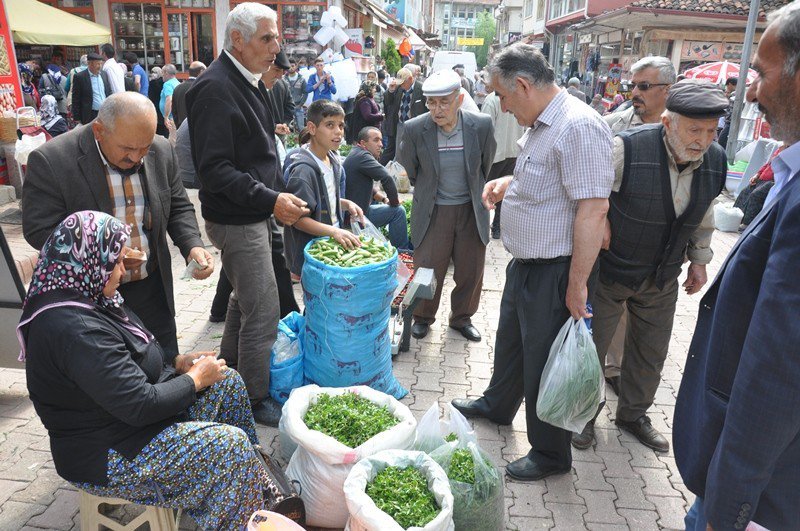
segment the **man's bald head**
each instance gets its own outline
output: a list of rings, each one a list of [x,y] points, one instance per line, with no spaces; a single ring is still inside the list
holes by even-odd
[[[149,150],[155,136],[157,121],[155,107],[148,98],[137,92],[123,92],[114,94],[105,99],[100,109],[96,119],[92,124],[94,135],[106,160],[113,166],[125,170],[130,169],[140,162]]]
[[[124,119],[124,123],[125,127],[135,125],[141,121],[145,123],[152,121],[153,129],[155,131],[157,117],[155,108],[152,102],[146,97],[138,92],[128,91],[114,94],[105,99],[101,106],[97,117],[97,121],[102,122],[105,128],[110,131],[115,129],[120,119]]]
[[[198,77],[207,69],[206,65],[202,62],[198,61],[193,61],[189,66],[188,72],[191,77]]]

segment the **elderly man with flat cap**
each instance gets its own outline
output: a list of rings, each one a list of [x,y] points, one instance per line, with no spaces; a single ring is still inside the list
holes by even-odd
[[[629,311],[615,424],[632,434],[643,444],[659,452],[668,452],[670,443],[653,426],[647,415],[660,381],[660,374],[668,352],[683,262],[689,261],[687,278],[682,285],[688,294],[697,293],[707,281],[706,266],[714,256],[710,246],[713,229],[713,203],[725,184],[726,168],[725,152],[714,140],[718,118],[725,113],[728,103],[723,91],[710,84],[687,80],[670,87],[661,124],[645,125],[619,133],[614,140],[615,179],[610,197],[604,247],[600,254],[599,281],[593,300],[593,336],[602,365],[624,306]],[[594,438],[594,421],[573,437],[573,446],[580,449],[589,448]]]
[[[470,321],[479,306],[484,269],[486,246],[489,240],[489,216],[481,201],[481,195],[492,164],[496,147],[491,120],[488,116],[460,109],[464,96],[460,93],[461,79],[454,71],[440,71],[427,78],[422,87],[429,112],[407,121],[397,157],[415,188],[412,207],[411,238],[415,249],[414,268],[433,268],[437,281],[434,299],[423,302],[415,308],[412,335],[418,339],[426,336],[436,316],[445,275],[452,259],[454,266],[454,279],[456,286],[452,292],[449,325],[471,341],[481,341],[480,333]]]

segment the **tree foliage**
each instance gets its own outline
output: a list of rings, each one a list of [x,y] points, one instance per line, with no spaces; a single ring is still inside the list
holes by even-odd
[[[484,39],[483,45],[479,46],[472,46],[468,47],[475,53],[478,68],[482,69],[487,63],[490,46],[494,41],[496,33],[496,21],[491,11],[485,11],[478,14],[474,32],[475,37]]]
[[[402,65],[401,59],[395,42],[392,38],[388,38],[384,44],[381,55],[385,62],[387,71],[393,76],[395,75]]]

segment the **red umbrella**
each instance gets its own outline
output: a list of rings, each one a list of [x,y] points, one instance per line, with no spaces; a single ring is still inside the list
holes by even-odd
[[[707,80],[715,84],[723,84],[729,77],[740,77],[740,68],[739,64],[724,61],[720,62],[707,63],[688,70],[684,74],[687,78],[694,79]],[[748,68],[747,84],[752,83],[757,77],[757,73]]]

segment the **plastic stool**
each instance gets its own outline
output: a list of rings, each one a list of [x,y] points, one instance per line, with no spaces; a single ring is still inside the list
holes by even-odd
[[[146,510],[126,525],[119,523],[100,513],[100,504],[119,505],[138,505],[123,499],[117,498],[107,498],[96,496],[81,490],[79,503],[80,509],[80,521],[82,531],[98,531],[101,525],[113,531],[134,531],[147,522],[151,531],[178,531],[177,519],[172,509],[149,506],[143,506]]]

